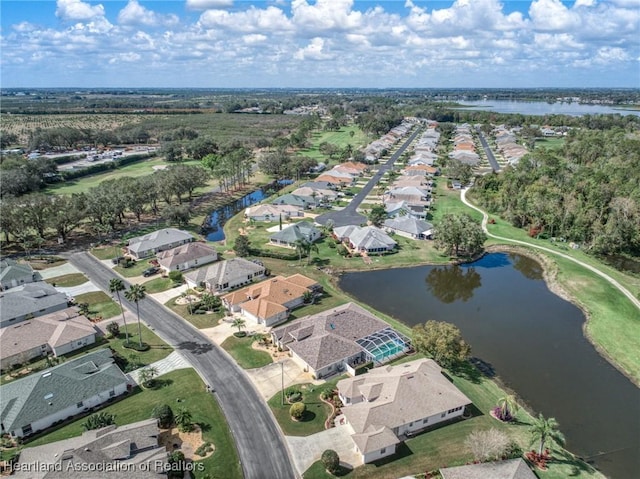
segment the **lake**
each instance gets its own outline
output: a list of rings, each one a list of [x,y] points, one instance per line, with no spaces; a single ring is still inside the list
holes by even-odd
[[[480,100],[478,101],[457,101],[460,105],[464,105],[466,110],[483,110],[492,111],[500,113],[517,113],[525,115],[559,115],[580,116],[588,114],[592,115],[599,114],[606,114],[635,115],[640,116],[640,110],[633,110],[617,108],[611,106],[561,102],[552,103],[542,102],[511,101],[507,100]]]
[[[599,468],[604,474],[615,479],[637,478],[640,470],[640,390],[598,354],[581,332],[585,317],[578,308],[550,292],[542,277],[542,269],[539,263],[523,255],[496,253],[487,255],[473,264],[458,266],[428,266],[343,274],[339,286],[355,298],[411,326],[431,319],[450,322],[458,326],[472,348],[472,354],[491,365],[499,377],[535,411],[557,419],[567,439],[567,448]]]

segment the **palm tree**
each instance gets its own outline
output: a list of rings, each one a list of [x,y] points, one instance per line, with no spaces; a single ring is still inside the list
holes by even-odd
[[[179,426],[180,430],[187,432],[192,429],[192,423],[193,417],[190,411],[184,407],[181,407],[177,412],[174,417],[175,423]]]
[[[125,291],[125,298],[129,301],[135,302],[136,306],[137,317],[138,325],[139,343],[140,349],[142,349],[141,326],[139,311],[139,301],[146,297],[146,289],[144,285],[134,284],[130,286],[129,290]]]
[[[512,395],[508,395],[503,397],[498,400],[498,406],[500,410],[500,419],[505,420],[510,420],[513,416],[519,409],[519,407],[514,396]]]
[[[311,261],[311,253],[312,251],[316,253],[317,254],[319,254],[319,250],[317,245],[313,243],[310,242],[307,249],[307,265],[309,265]]]
[[[306,238],[301,238],[297,240],[296,240],[294,244],[296,252],[298,253],[299,257],[299,261],[300,263],[303,255],[304,254],[306,254],[309,249],[310,243]]]
[[[116,294],[122,313],[122,317],[124,325],[125,334],[126,340],[125,344],[129,344],[129,338],[125,316],[124,307],[123,309],[120,295],[120,291],[124,291],[125,287],[123,281],[118,278],[114,278],[110,280],[109,287],[109,291]]]
[[[559,430],[559,424],[555,418],[545,418],[541,413],[539,416],[533,420],[533,424],[531,430],[532,435],[534,436],[534,440],[539,441],[539,446],[538,455],[542,455],[546,441],[551,440],[561,445],[563,445],[565,441],[565,437]]]
[[[139,375],[139,379],[141,383],[144,387],[150,387],[153,383],[154,378],[158,375],[158,370],[154,367],[146,367],[140,371]]]
[[[237,317],[236,317],[232,323],[232,326],[238,328],[238,333],[241,333],[241,330],[245,327],[246,323],[246,322],[243,318]]]

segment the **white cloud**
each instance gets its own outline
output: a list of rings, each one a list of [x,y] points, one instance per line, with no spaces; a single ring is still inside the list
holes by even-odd
[[[179,21],[178,17],[175,14],[161,15],[140,5],[137,0],[129,0],[128,4],[118,13],[118,23],[125,25],[137,25],[156,26],[163,25],[167,26],[176,25]]]
[[[362,16],[361,12],[352,10],[353,4],[353,0],[318,0],[313,4],[307,3],[307,0],[293,0],[291,4],[292,18],[292,22],[297,26],[311,33],[317,33],[329,30],[353,30],[358,28],[361,24]]]
[[[102,4],[100,4],[93,6],[89,3],[78,0],[57,0],[56,16],[64,20],[87,20],[99,16],[103,16],[105,12]]]
[[[335,57],[333,54],[325,52],[325,39],[318,37],[314,37],[311,41],[306,47],[300,49],[295,53],[294,57],[299,60],[329,60]]]
[[[192,10],[199,10],[218,9],[225,8],[233,6],[233,0],[186,0],[186,8]]]
[[[232,13],[222,10],[206,10],[200,17],[198,24],[204,28],[225,28],[231,30],[243,32],[268,32],[272,34],[289,30],[291,29],[291,23],[282,10],[276,7],[271,6],[264,9],[259,9],[252,6],[248,10]]]
[[[532,2],[529,10],[529,14],[533,22],[534,28],[539,31],[562,31],[571,30],[577,27],[581,21],[579,15],[569,9],[558,0],[536,0]]]

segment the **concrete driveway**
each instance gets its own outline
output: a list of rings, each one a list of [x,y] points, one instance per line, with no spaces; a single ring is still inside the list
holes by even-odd
[[[249,377],[254,384],[259,393],[266,401],[282,390],[282,386],[283,380],[285,388],[295,384],[308,383],[312,383],[319,386],[325,382],[321,380],[314,380],[310,373],[304,372],[291,358],[283,358],[277,362],[263,367],[246,371]]]
[[[320,459],[323,452],[328,449],[332,449],[337,452],[341,463],[354,468],[363,464],[360,456],[355,449],[355,445],[350,437],[352,430],[349,425],[335,427],[306,437],[284,436],[287,442],[295,465],[301,475],[316,461]]]

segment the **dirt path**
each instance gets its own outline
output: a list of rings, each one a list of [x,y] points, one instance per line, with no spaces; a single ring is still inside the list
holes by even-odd
[[[479,212],[483,215],[482,226],[483,231],[490,237],[501,241],[505,241],[522,245],[549,253],[571,261],[585,268],[603,278],[617,289],[623,294],[640,310],[640,300],[636,298],[633,294],[612,277],[592,266],[568,255],[545,247],[532,244],[525,241],[517,240],[499,236],[489,233],[487,228],[488,214],[481,209],[471,204],[466,198],[467,188],[461,191],[461,201],[467,206]]]

